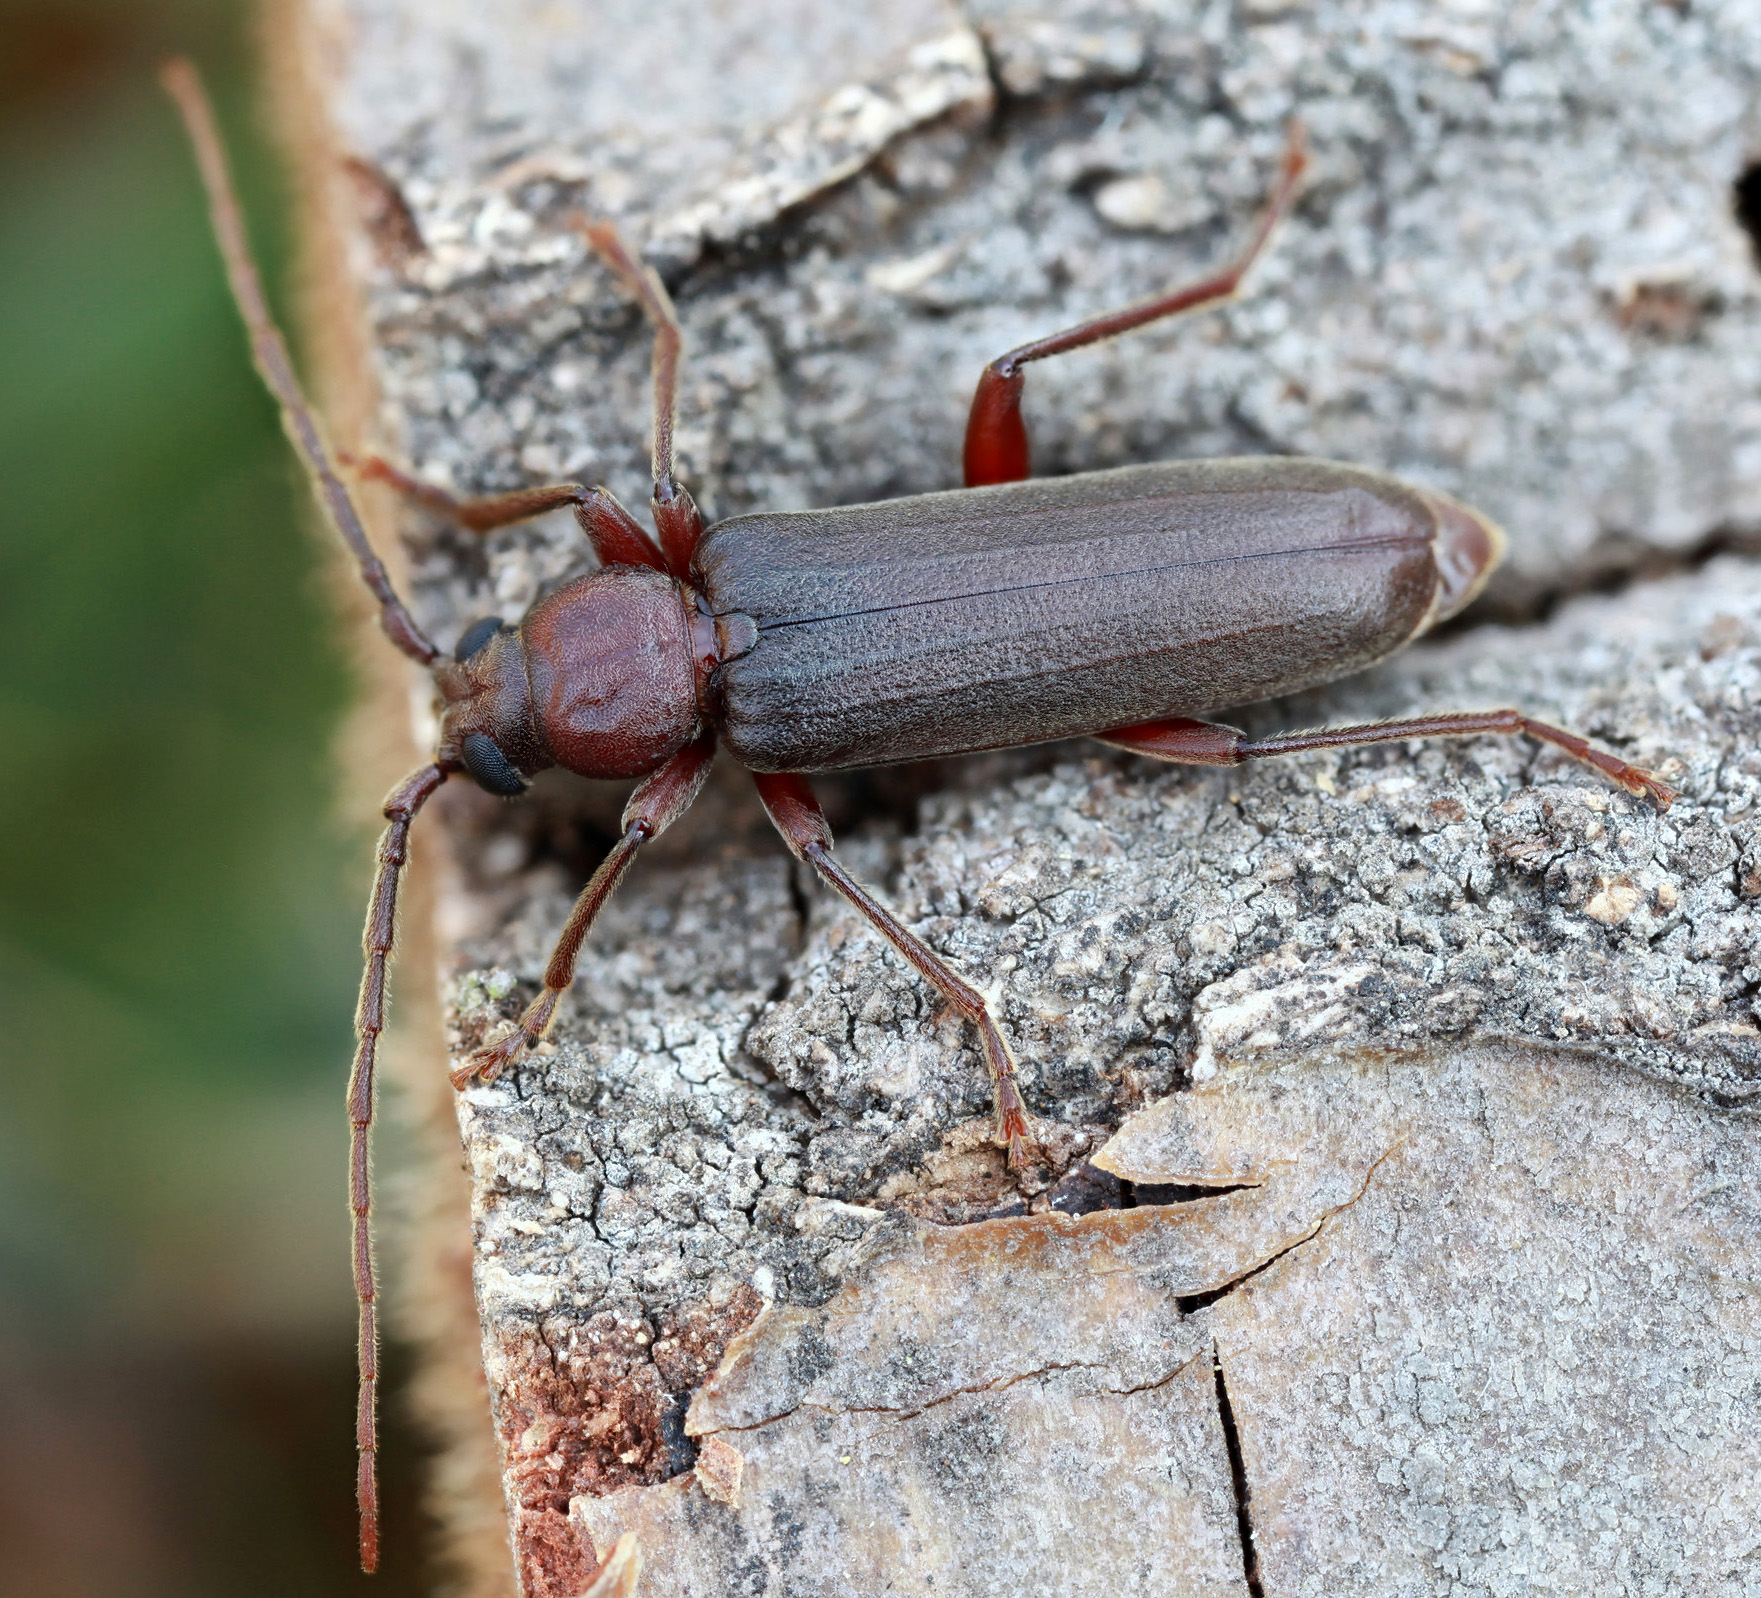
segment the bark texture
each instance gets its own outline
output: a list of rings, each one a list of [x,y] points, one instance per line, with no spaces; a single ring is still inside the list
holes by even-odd
[[[1262,449],[1336,456],[1451,491],[1506,525],[1513,555],[1478,623],[1323,695],[1242,713],[1251,730],[1512,703],[1654,766],[1684,794],[1664,816],[1528,744],[1489,741],[1328,754],[1227,773],[1173,770],[1075,745],[826,784],[851,862],[932,945],[998,993],[1047,1160],[1018,1181],[987,1141],[987,1087],[972,1042],[867,928],[796,873],[732,770],[642,862],[596,934],[548,1055],[458,1104],[474,1197],[475,1282],[518,1581],[532,1598],[580,1594],[624,1530],[641,1546],[643,1594],[1757,1592],[1756,1093],[1761,1077],[1761,570],[1734,551],[1761,525],[1761,276],[1732,199],[1761,146],[1761,19],[1751,5],[1041,4],[518,5],[306,0],[305,57],[363,203],[355,257],[383,405],[374,444],[464,491],[574,475],[644,501],[647,334],[564,222],[575,208],[616,219],[667,274],[686,325],[681,467],[711,515],[851,502],[954,484],[964,404],[982,363],[1010,346],[1220,261],[1251,222],[1294,112],[1309,126],[1316,177],[1240,304],[1032,369],[1028,402],[1043,472]],[[442,812],[457,862],[439,916],[456,1053],[528,998],[571,896],[610,839],[620,795],[558,780],[514,808],[449,789]],[[586,559],[566,519],[474,539],[413,514],[401,521],[422,622],[447,639],[487,611],[512,617]],[[1620,572],[1620,592],[1550,603]]]

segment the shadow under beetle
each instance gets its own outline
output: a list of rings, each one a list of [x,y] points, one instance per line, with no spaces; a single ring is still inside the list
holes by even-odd
[[[393,644],[431,672],[443,708],[436,756],[390,794],[370,906],[349,1100],[355,1284],[360,1308],[359,1497],[363,1567],[377,1565],[375,1280],[371,1248],[368,1143],[399,878],[415,813],[456,772],[507,798],[550,765],[595,778],[640,779],[622,815],[623,836],[577,898],[545,972],[543,990],[507,1036],[473,1054],[451,1081],[491,1080],[546,1036],[591,925],[643,845],[675,821],[699,793],[719,743],[752,772],[763,804],[790,849],[844,896],[978,1033],[994,1093],[997,1139],[1018,1166],[1033,1145],[1010,1048],[986,1000],[843,870],[806,775],[1083,736],[1170,762],[1228,766],[1271,755],[1425,737],[1520,733],[1552,744],[1662,808],[1675,794],[1653,775],[1514,709],[1435,715],[1256,739],[1195,714],[1295,692],[1367,667],[1459,611],[1478,593],[1504,550],[1499,528],[1451,498],[1358,466],[1277,456],[1146,465],[1033,482],[1020,404],[1026,365],[1231,296],[1295,196],[1305,161],[1294,127],[1276,189],[1241,257],[1207,279],[1007,352],[982,371],[965,430],[963,489],[853,507],[736,517],[708,527],[673,471],[672,437],[681,331],[664,285],[607,224],[574,224],[654,324],[653,539],[605,489],[565,483],[461,502],[375,458],[361,468],[478,533],[569,505],[601,565],[536,602],[516,627],[491,617],[472,625],[449,655],[422,634],[373,552],[266,307],[205,95],[191,66],[173,61],[163,73],[194,143],[227,273],[260,371],[332,521],[355,558]]]

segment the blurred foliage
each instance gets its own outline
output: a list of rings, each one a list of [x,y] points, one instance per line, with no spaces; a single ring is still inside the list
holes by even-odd
[[[227,300],[188,150],[151,69],[171,49],[193,53],[210,77],[270,278],[285,255],[285,208],[250,99],[248,10],[230,0],[10,0],[0,11],[0,638],[0,1052],[0,1412],[0,1514],[0,1589],[37,1592],[333,1592],[349,1570],[351,1471],[343,1100],[367,843],[335,822],[330,743],[348,691],[299,480]],[[76,1429],[81,1405],[101,1407],[106,1437],[155,1477],[134,1531],[111,1515],[106,1532],[132,1576],[89,1546],[57,1554],[81,1520],[71,1508],[53,1525],[15,1523],[94,1487],[89,1456],[57,1487],[55,1449],[25,1459],[26,1439]],[[313,1448],[324,1454],[322,1540],[295,1523]],[[339,1407],[293,1425],[313,1384]]]
[[[68,1224],[99,1222],[106,1237],[153,1227],[156,1204],[201,1175],[178,1167],[165,1107],[286,1090],[346,1058],[355,908],[345,902],[341,834],[331,823],[327,744],[345,692],[275,415],[250,370],[215,261],[189,159],[131,16],[131,48],[83,94],[37,98],[36,115],[7,119],[0,154],[0,482],[6,484],[0,552],[0,727],[9,756],[0,766],[0,972],[9,1051],[54,1068],[8,1072],[9,1126],[36,1178],[27,1185]],[[246,193],[274,198],[258,146],[239,137]],[[231,127],[243,132],[235,63],[218,77]]]

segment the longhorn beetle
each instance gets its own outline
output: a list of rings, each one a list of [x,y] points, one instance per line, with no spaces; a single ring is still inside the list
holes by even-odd
[[[720,744],[752,772],[763,804],[789,848],[857,909],[978,1034],[993,1090],[997,1136],[1012,1166],[1025,1162],[1032,1140],[1010,1049],[986,1000],[843,869],[806,775],[1084,736],[1173,763],[1228,766],[1272,755],[1426,737],[1519,733],[1554,745],[1661,809],[1675,794],[1652,774],[1513,709],[1443,714],[1255,739],[1195,714],[1290,693],[1365,668],[1456,613],[1478,593],[1504,550],[1499,528],[1449,497],[1363,468],[1311,459],[1263,457],[1136,466],[1033,482],[1021,406],[1024,366],[1232,296],[1295,196],[1306,159],[1294,126],[1279,180],[1248,244],[1232,265],[1196,283],[1008,351],[981,372],[965,430],[963,489],[838,509],[739,516],[707,528],[672,464],[680,327],[664,285],[608,224],[572,222],[653,325],[653,539],[605,488],[567,483],[460,501],[373,457],[361,470],[480,533],[567,505],[598,556],[599,567],[536,602],[515,627],[491,617],[470,626],[450,655],[429,640],[393,590],[300,388],[261,291],[207,100],[191,65],[175,60],[162,73],[194,143],[224,264],[260,370],[330,519],[357,562],[391,642],[431,673],[442,707],[435,757],[390,793],[368,916],[349,1103],[354,1272],[359,1306],[358,1496],[362,1566],[377,1565],[375,1280],[371,1247],[368,1142],[399,879],[413,817],[449,776],[463,771],[492,794],[516,797],[533,773],[554,765],[590,777],[639,779],[622,816],[623,836],[577,897],[534,999],[512,1031],[451,1073],[455,1088],[495,1078],[547,1035],[593,922],[642,847],[689,808]]]

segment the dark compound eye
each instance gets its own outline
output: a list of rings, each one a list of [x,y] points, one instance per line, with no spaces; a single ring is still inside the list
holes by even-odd
[[[482,649],[487,643],[504,626],[501,617],[485,617],[473,623],[460,638],[455,650],[455,659],[460,662],[467,661]]]
[[[460,755],[465,767],[482,788],[494,795],[511,798],[525,792],[527,783],[491,738],[479,731],[465,735],[460,750]]]

